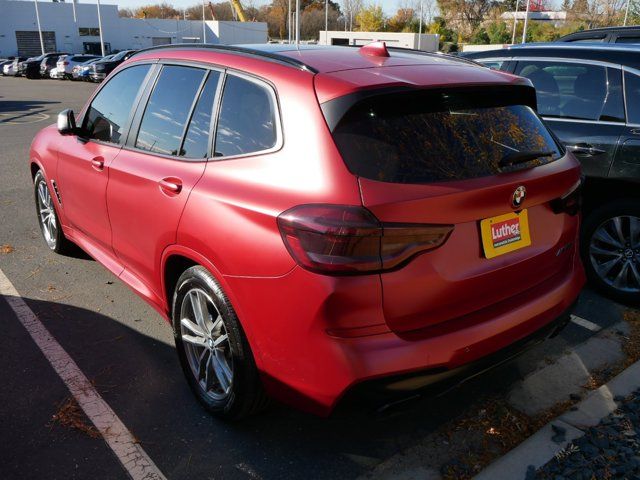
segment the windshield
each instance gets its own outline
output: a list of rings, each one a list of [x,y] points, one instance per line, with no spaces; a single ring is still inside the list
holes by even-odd
[[[398,183],[422,183],[477,178],[544,164],[554,161],[562,155],[562,151],[534,111],[530,106],[518,104],[516,99],[509,100],[506,96],[465,92],[435,92],[403,93],[380,95],[359,102],[347,112],[337,125],[333,133],[336,144],[351,173],[374,180]]]

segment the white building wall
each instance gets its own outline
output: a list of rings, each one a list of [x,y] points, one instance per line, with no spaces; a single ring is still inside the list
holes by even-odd
[[[101,17],[104,42],[110,44],[111,50],[138,49],[152,46],[154,37],[166,39],[170,37],[171,43],[202,42],[202,22],[193,20],[139,19],[119,18],[117,5],[101,3]],[[77,22],[74,23],[72,3],[57,3],[40,1],[38,6],[42,31],[54,31],[58,51],[83,52],[83,42],[100,42],[99,36],[79,36],[78,28],[98,28],[98,16],[96,4],[81,3],[76,5]],[[35,5],[34,1],[8,0],[0,0],[0,58],[18,54],[15,31],[37,31]],[[267,24],[262,22],[225,22],[207,21],[206,25],[207,43],[219,44],[264,43],[268,41]]]
[[[384,41],[388,46],[415,49],[419,48],[424,51],[437,51],[439,46],[439,35],[435,34],[422,34],[420,42],[419,41],[420,34],[415,33],[380,32],[319,31],[319,45],[326,45],[342,44],[355,45],[364,45],[376,41]]]
[[[207,23],[217,38],[222,39],[221,43],[228,44],[259,44],[268,42],[268,26],[266,22],[246,22],[224,21],[208,21]]]

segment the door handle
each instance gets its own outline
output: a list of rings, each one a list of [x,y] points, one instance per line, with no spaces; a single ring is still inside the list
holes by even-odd
[[[104,168],[104,158],[100,156],[96,156],[98,157],[94,157],[91,161],[91,164],[93,168],[101,172]]]
[[[173,177],[168,177],[159,181],[159,186],[162,191],[170,195],[175,195],[180,193],[182,189],[182,182],[180,179]]]
[[[605,150],[600,149],[596,148],[589,144],[583,143],[582,143],[566,147],[570,150],[570,151],[576,155],[581,156],[592,156],[606,153]]]

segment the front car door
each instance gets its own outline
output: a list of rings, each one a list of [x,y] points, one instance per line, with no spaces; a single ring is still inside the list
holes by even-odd
[[[79,136],[61,136],[59,143],[57,175],[58,187],[66,220],[73,229],[94,245],[107,252],[111,251],[111,231],[106,202],[106,192],[111,164],[121,150],[132,114],[132,109],[150,70],[151,65],[136,65],[123,70],[108,81],[93,98],[83,117]]]
[[[113,235],[113,249],[125,266],[122,278],[150,300],[158,303],[163,296],[159,289],[161,255],[166,247],[176,242],[178,224],[191,190],[203,174],[207,160],[210,156],[215,101],[221,84],[222,72],[204,67],[166,64],[161,67],[154,85],[150,84],[137,111],[125,146],[111,166],[107,200]]]
[[[625,128],[625,115],[622,88],[622,73],[620,67],[583,60],[530,58],[532,59],[518,59],[514,74],[529,78],[536,88],[539,113],[558,137],[581,161],[585,175],[593,177],[606,177],[613,162],[619,139]]]

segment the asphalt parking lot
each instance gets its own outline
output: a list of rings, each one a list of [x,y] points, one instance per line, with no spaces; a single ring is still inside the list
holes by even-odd
[[[159,315],[97,263],[82,254],[75,257],[56,256],[47,250],[36,223],[32,185],[27,162],[30,142],[38,130],[54,122],[58,112],[68,107],[78,111],[96,86],[88,83],[1,77],[0,82],[0,241],[0,268],[29,307],[62,346],[168,479],[196,478],[355,478],[366,475],[382,462],[402,452],[468,410],[482,397],[506,390],[515,381],[532,370],[541,359],[557,356],[573,345],[583,342],[594,332],[573,322],[558,336],[508,364],[440,397],[423,397],[380,412],[375,401],[346,401],[330,419],[316,418],[276,404],[261,415],[232,425],[223,423],[204,413],[187,387],[175,355],[171,330]],[[3,386],[0,390],[0,478],[127,478],[127,474],[102,438],[89,430],[73,428],[56,419],[70,393],[26,331],[4,297],[0,301],[0,322],[4,335],[0,352],[0,374]],[[575,313],[602,328],[620,321],[622,308],[586,289]],[[81,412],[76,423],[89,425]]]

